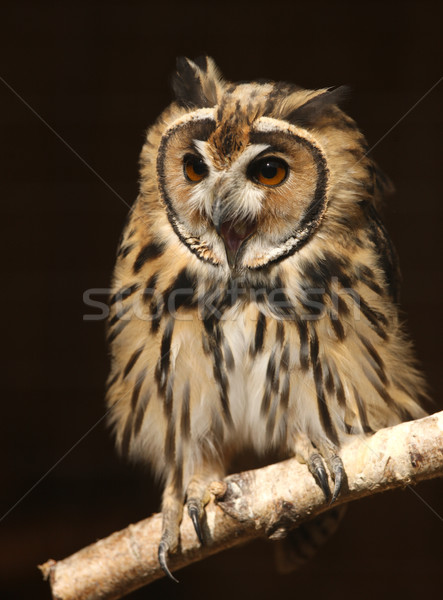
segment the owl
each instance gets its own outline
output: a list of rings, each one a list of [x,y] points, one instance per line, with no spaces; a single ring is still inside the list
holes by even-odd
[[[379,215],[380,203],[390,184],[367,155],[368,145],[353,120],[339,108],[343,88],[310,90],[288,83],[265,81],[229,82],[223,79],[211,57],[178,60],[173,82],[175,99],[148,131],[141,156],[140,193],[130,213],[118,251],[111,298],[108,337],[111,353],[111,371],[107,385],[107,401],[118,448],[124,455],[149,463],[164,485],[162,505],[163,524],[158,554],[161,567],[172,578],[166,558],[177,549],[184,503],[193,522],[199,541],[204,542],[201,525],[210,482],[224,477],[233,459],[246,449],[261,455],[274,451],[283,457],[295,456],[306,465],[329,500],[336,500],[345,474],[338,451],[349,439],[426,414],[420,404],[426,388],[398,315],[398,269],[395,251]],[[329,490],[328,471],[334,487]]]

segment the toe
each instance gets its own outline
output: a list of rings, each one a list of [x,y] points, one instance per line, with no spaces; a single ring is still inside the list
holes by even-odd
[[[174,582],[179,583],[179,581],[173,576],[168,567],[167,562],[168,550],[169,550],[167,542],[162,540],[159,545],[158,550],[158,559],[160,566],[165,574]]]
[[[334,481],[334,489],[333,494],[331,499],[331,503],[335,502],[341,491],[345,475],[345,472],[342,460],[338,455],[334,455],[330,460],[332,477]]]
[[[187,505],[188,513],[191,519],[194,526],[195,531],[199,540],[202,545],[204,544],[204,539],[201,524],[201,518],[203,510],[202,504],[199,500],[195,499],[188,499]]]
[[[318,484],[322,490],[327,501],[330,498],[331,494],[328,481],[328,477],[327,472],[322,458],[319,453],[314,453],[309,456],[307,463],[309,469]]]

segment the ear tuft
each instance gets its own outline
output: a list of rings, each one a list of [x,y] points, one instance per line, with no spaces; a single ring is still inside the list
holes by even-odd
[[[177,69],[172,80],[172,86],[178,103],[189,108],[201,108],[214,106],[217,104],[223,85],[219,72],[214,62],[210,57],[205,56],[201,56],[194,60],[183,57],[177,58]]]
[[[329,88],[321,92],[301,105],[285,116],[285,119],[295,124],[305,127],[313,127],[327,108],[333,105],[338,105],[348,97],[350,90],[349,86],[337,86],[339,87]]]
[[[208,69],[208,56],[204,55],[202,55],[192,60],[192,62],[204,73],[207,73]]]

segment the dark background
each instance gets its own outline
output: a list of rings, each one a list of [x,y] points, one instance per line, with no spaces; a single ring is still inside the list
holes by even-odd
[[[163,1],[152,7],[146,2],[17,2],[3,3],[1,31],[1,190],[4,231],[2,346],[5,350],[1,438],[0,597],[44,599],[51,595],[35,566],[50,557],[58,559],[159,509],[159,494],[148,474],[119,461],[103,421],[96,425],[104,413],[103,387],[108,368],[103,322],[84,321],[83,291],[108,286],[122,223],[137,193],[138,159],[145,130],[172,98],[168,82],[177,55],[196,56],[205,52],[213,56],[228,79],[272,78],[289,80],[310,88],[348,83],[354,89],[347,108],[373,145],[442,77],[439,3],[425,2],[335,2],[204,3]],[[261,542],[230,551],[180,572],[180,587],[163,579],[129,597],[134,598],[241,598],[245,594],[259,599],[286,595],[315,598],[429,597],[441,593],[443,513],[442,482],[432,481],[415,488],[421,499],[408,489],[364,500],[352,505],[340,530],[303,572],[283,577],[274,573],[271,544]],[[388,202],[384,216],[400,255],[404,278],[402,304],[438,408],[442,406],[441,329],[442,290],[441,237],[442,215],[441,160],[443,81],[406,116],[377,146],[373,153],[398,190]]]

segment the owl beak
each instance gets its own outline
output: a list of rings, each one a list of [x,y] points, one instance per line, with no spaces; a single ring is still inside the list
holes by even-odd
[[[223,241],[229,266],[232,268],[235,266],[240,250],[246,240],[250,238],[255,232],[257,227],[255,222],[249,223],[236,220],[227,220],[216,222],[214,219],[214,225],[217,232]]]
[[[215,228],[218,234],[222,239],[224,244],[228,263],[232,269],[235,265],[241,248],[246,240],[250,238],[257,229],[257,225],[255,221],[250,222],[226,218],[228,217],[221,201],[217,199],[214,205],[212,213],[212,220]]]
[[[219,234],[224,243],[229,266],[234,268],[240,249],[244,243],[256,230],[256,223],[247,223],[239,221],[232,221],[228,220],[221,223]]]

